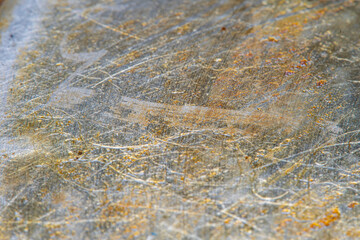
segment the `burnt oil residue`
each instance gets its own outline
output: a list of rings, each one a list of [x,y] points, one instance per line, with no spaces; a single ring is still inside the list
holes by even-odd
[[[359,237],[359,161],[360,157],[359,94],[359,26],[360,10],[358,1],[348,0],[320,1],[262,1],[210,0],[99,1],[19,0],[13,7],[6,27],[1,28],[0,69],[0,95],[2,103],[0,107],[0,239],[59,239],[63,238],[90,239],[240,239],[353,239]]]

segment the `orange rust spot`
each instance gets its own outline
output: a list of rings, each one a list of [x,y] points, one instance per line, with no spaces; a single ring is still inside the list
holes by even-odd
[[[306,66],[308,61],[305,59],[304,59],[300,61],[301,66]]]
[[[253,55],[254,54],[250,51],[246,54],[244,55],[247,57],[252,57]]]
[[[315,222],[311,224],[310,227],[311,228],[321,228],[322,227],[319,223]]]
[[[229,218],[227,219],[226,220],[225,218],[224,223],[227,224],[232,220]]]
[[[269,36],[267,40],[271,42],[278,42],[278,39],[275,38],[270,36],[270,38]]]
[[[352,202],[349,204],[348,205],[349,208],[353,208],[358,205],[360,204],[357,202]]]
[[[324,85],[328,82],[325,80],[320,80],[316,82],[316,86],[319,87],[325,86]]]
[[[326,216],[317,221],[310,224],[311,229],[312,228],[316,228],[314,227],[320,228],[324,226],[329,226],[334,222],[340,219],[341,214],[338,208],[335,208],[333,209],[325,215]]]
[[[316,15],[312,17],[312,20],[317,20],[321,17],[326,13],[327,8],[322,9],[318,10],[315,14]]]

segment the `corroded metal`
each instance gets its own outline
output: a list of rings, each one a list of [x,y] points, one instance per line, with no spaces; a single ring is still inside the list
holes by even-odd
[[[359,111],[359,37],[360,8],[359,1],[349,0],[310,1],[184,0],[121,1],[105,0],[19,0],[4,2],[1,7],[0,88],[0,185],[0,239],[13,239],[172,239],[352,239],[360,236],[359,215],[359,152],[360,148]]]

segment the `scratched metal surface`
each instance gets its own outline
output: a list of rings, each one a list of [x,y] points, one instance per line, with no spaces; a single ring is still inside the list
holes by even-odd
[[[360,3],[354,0],[295,1],[205,0],[86,0],[24,0],[7,1],[1,5],[0,89],[0,239],[342,239],[360,238],[360,174],[359,170],[360,150],[359,93]]]

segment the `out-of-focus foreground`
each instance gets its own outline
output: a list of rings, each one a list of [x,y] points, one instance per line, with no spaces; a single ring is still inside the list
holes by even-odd
[[[280,0],[71,0],[9,0],[2,3],[0,29],[0,239],[353,239],[360,236],[360,99],[360,2],[355,0],[290,1]]]

